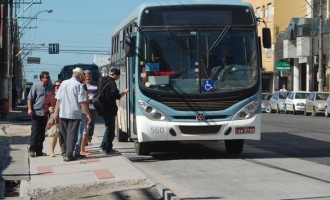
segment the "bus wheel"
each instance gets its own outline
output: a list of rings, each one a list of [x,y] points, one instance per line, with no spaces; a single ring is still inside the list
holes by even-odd
[[[135,151],[137,155],[149,155],[150,153],[150,144],[148,143],[141,143],[136,140],[134,140]]]
[[[228,154],[241,154],[243,150],[244,142],[244,140],[225,140],[225,144],[226,150]]]

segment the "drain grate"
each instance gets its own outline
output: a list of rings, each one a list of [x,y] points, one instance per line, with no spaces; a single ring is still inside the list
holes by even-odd
[[[16,197],[20,196],[20,185],[21,181],[19,180],[6,180],[5,182],[5,186],[4,197]]]

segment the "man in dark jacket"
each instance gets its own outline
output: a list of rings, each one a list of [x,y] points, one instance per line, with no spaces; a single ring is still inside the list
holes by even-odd
[[[109,77],[102,77],[100,81],[98,89],[99,91],[97,92],[102,92],[102,94],[101,94],[104,98],[106,103],[105,104],[105,111],[103,115],[102,116],[104,120],[106,129],[105,130],[102,142],[100,146],[101,151],[107,153],[105,154],[110,154],[114,152],[112,143],[115,136],[115,120],[117,113],[118,108],[116,102],[117,99],[119,99],[125,95],[128,91],[128,89],[124,90],[121,94],[117,88],[117,85],[115,81],[119,79],[120,77],[120,70],[117,68],[111,68]]]

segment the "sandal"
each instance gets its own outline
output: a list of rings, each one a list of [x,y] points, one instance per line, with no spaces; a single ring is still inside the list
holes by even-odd
[[[92,154],[87,151],[81,151],[80,154],[83,155],[90,155]]]

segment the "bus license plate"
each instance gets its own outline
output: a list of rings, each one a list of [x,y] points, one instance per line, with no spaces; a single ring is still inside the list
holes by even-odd
[[[235,129],[235,133],[238,134],[246,134],[255,133],[255,127],[251,126],[252,127],[238,127]]]

